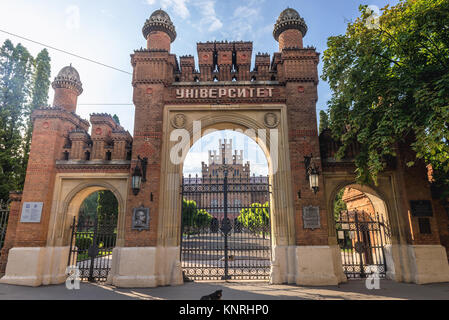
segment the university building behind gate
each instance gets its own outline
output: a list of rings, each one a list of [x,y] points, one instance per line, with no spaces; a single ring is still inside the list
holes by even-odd
[[[142,27],[147,46],[131,54],[135,114],[134,133],[130,134],[107,114],[92,114],[89,122],[76,115],[77,97],[83,93],[82,78],[72,65],[62,69],[52,84],[55,94],[53,106],[35,110],[32,116],[34,128],[24,193],[11,193],[7,229],[2,240],[0,283],[33,286],[59,284],[66,281],[68,265],[83,269],[90,280],[103,277],[108,283],[120,287],[150,287],[182,284],[185,277],[198,278],[244,279],[263,278],[274,284],[336,285],[350,278],[366,276],[374,266],[376,272],[396,281],[420,283],[449,282],[447,251],[449,247],[449,218],[442,202],[432,197],[426,167],[421,162],[410,168],[405,164],[415,159],[415,154],[406,146],[398,145],[398,155],[380,175],[376,186],[356,184],[354,156],[357,152],[356,144],[341,161],[334,157],[339,146],[327,131],[318,136],[316,112],[319,52],[302,44],[309,28],[295,9],[286,9],[279,17],[274,27],[273,38],[279,42],[279,51],[273,54],[256,54],[254,63],[252,42],[207,42],[197,44],[197,60],[191,55],[178,57],[170,51],[171,43],[177,39],[176,29],[169,16],[162,10],[155,11]],[[217,170],[217,180],[205,187],[183,179],[183,161],[190,146],[213,129],[218,130],[239,130],[254,139],[264,152],[268,161],[269,177],[260,181],[245,177],[243,193],[253,196],[253,190],[263,191],[258,203],[267,198],[269,219],[261,224],[269,229],[258,229],[251,225],[240,225],[233,220],[253,203],[235,195],[237,190],[231,186],[235,168],[214,162],[220,158],[217,153],[203,171]],[[115,227],[106,231],[97,220],[85,230],[95,239],[83,243],[79,239],[84,232],[77,228],[80,206],[89,195],[99,190],[110,190],[117,199],[119,212]],[[215,225],[198,222],[188,230],[184,228],[182,216],[186,187],[191,197],[200,197],[200,191],[216,204]],[[346,189],[344,197],[348,202],[347,212],[334,217],[334,200],[341,189]],[[206,211],[211,207],[210,202],[197,202]],[[239,166],[242,160],[238,153],[231,156]]]

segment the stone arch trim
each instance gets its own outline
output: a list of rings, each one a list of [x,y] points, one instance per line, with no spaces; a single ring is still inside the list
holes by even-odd
[[[346,187],[352,187],[364,193],[367,195],[376,211],[380,211],[389,222],[392,234],[391,241],[395,243],[403,241],[403,236],[400,231],[401,229],[401,224],[398,219],[398,210],[396,202],[393,181],[392,183],[393,176],[387,173],[380,176],[378,186],[358,184],[355,179],[355,174],[334,174],[324,173],[324,183],[327,211],[333,213],[333,205],[335,197],[340,190]],[[333,218],[333,214],[328,214],[329,236],[329,240],[330,244],[336,244],[336,236],[335,223]]]
[[[160,191],[161,201],[164,205],[159,208],[158,235],[158,245],[170,247],[178,247],[180,243],[180,210],[179,191],[182,174],[182,164],[175,165],[169,160],[170,149],[176,142],[170,142],[170,133],[177,129],[172,127],[169,120],[173,115],[181,113],[186,116],[185,128],[190,136],[190,147],[201,138],[203,131],[207,129],[215,129],[220,130],[241,128],[244,134],[247,129],[259,130],[263,129],[270,130],[264,124],[265,115],[269,112],[275,112],[279,117],[278,133],[279,148],[283,148],[283,152],[277,152],[277,170],[272,173],[273,161],[270,155],[270,147],[272,140],[268,134],[265,144],[260,141],[256,141],[266,155],[270,170],[270,178],[272,186],[272,224],[273,246],[280,245],[295,245],[295,224],[292,187],[291,183],[290,162],[288,148],[288,132],[286,110],[285,105],[236,105],[223,107],[211,105],[195,106],[174,106],[165,106],[164,115],[164,129],[162,158],[161,187]],[[194,136],[194,121],[201,121],[201,137]]]
[[[249,130],[255,130],[257,135],[257,131],[267,129],[259,122],[248,116],[236,113],[230,113],[230,112],[218,116],[208,115],[202,118],[194,120],[203,122],[203,130],[202,134],[209,129],[213,129],[217,126],[229,124],[232,127],[226,129],[230,130],[234,129]],[[270,161],[269,148],[271,141],[271,136],[267,134],[265,143],[259,139],[253,139],[253,137],[246,135],[255,141],[261,148],[265,154],[268,161]],[[195,140],[194,133],[193,123],[191,122],[187,128],[186,128],[192,138],[191,141],[191,146],[199,140]],[[226,130],[224,129],[215,129],[218,130]]]
[[[47,242],[49,246],[65,246],[69,245],[70,229],[73,219],[78,213],[80,206],[87,196],[94,192],[104,190],[110,190],[117,199],[119,207],[118,229],[117,246],[124,244],[125,220],[126,206],[128,186],[128,173],[114,174],[98,174],[84,173],[82,174],[58,174],[56,177],[55,188]]]

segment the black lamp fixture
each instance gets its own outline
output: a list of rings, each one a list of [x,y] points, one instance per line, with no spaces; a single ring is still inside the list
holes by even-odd
[[[313,155],[311,154],[310,156],[306,156],[304,157],[305,161],[306,175],[306,180],[308,180],[310,185],[310,189],[314,191],[315,195],[318,192],[319,188],[319,169],[316,165],[313,160]]]
[[[146,173],[148,162],[148,158],[142,158],[138,155],[138,161],[134,169],[134,171],[132,177],[132,187],[133,193],[136,197],[140,191],[142,183],[146,183]]]

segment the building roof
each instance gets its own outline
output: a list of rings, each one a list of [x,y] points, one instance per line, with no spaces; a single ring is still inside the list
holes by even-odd
[[[142,31],[146,40],[150,32],[157,31],[161,31],[167,33],[170,37],[172,43],[176,39],[177,35],[175,28],[171,20],[169,15],[163,10],[160,9],[155,11],[145,23]]]
[[[276,41],[278,41],[280,34],[287,30],[292,29],[296,29],[302,32],[303,38],[307,34],[308,28],[304,20],[295,9],[288,8],[282,12],[279,17],[276,23],[274,28],[273,35]]]
[[[83,91],[82,85],[78,71],[71,65],[65,67],[59,72],[54,81],[52,84],[53,89],[60,88],[64,88],[73,89],[80,95]]]

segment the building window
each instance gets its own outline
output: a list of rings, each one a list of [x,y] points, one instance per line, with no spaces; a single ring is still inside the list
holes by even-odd
[[[112,154],[109,150],[107,153],[106,151],[106,159],[107,161],[111,161],[112,159]]]
[[[85,154],[85,161],[90,161],[91,155],[92,154],[88,151],[86,151]]]
[[[64,161],[68,161],[69,159],[69,152],[67,151],[66,150],[63,154],[63,159]]]

